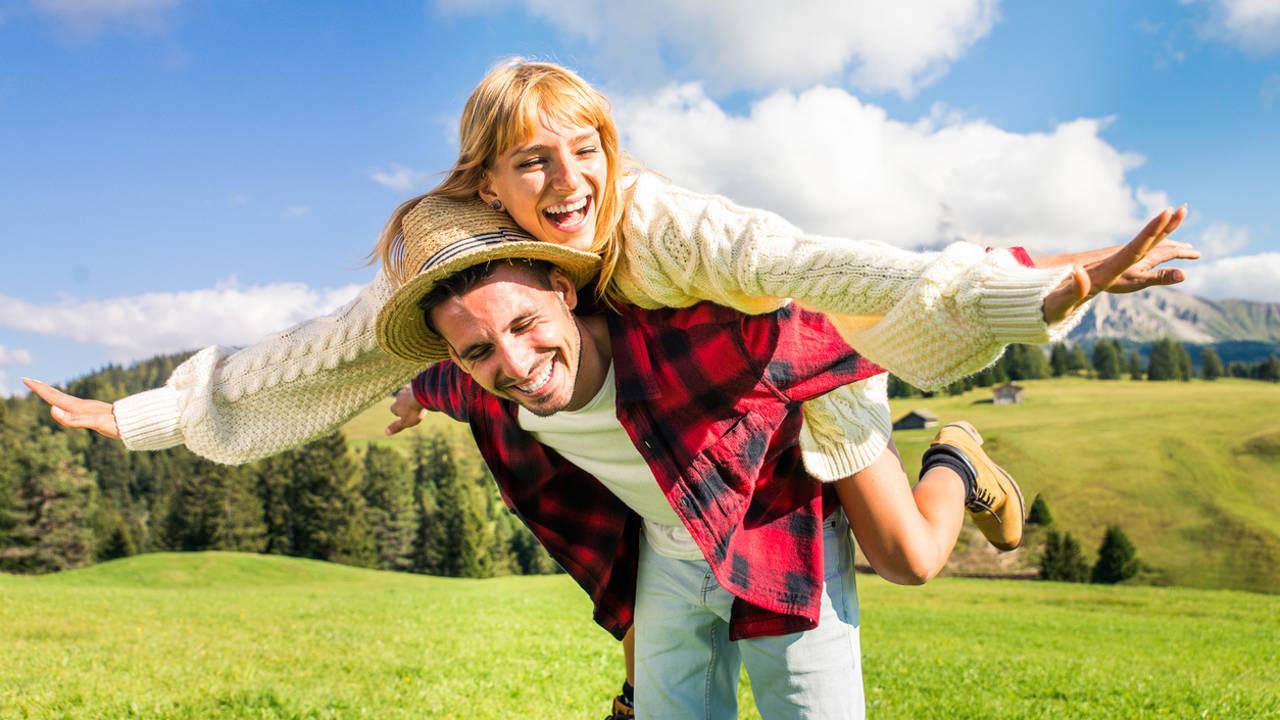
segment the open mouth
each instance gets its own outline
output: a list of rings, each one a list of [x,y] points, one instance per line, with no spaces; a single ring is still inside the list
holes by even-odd
[[[592,196],[588,195],[576,201],[567,202],[545,208],[542,212],[544,216],[555,228],[564,231],[575,231],[581,228],[586,221],[591,208]]]
[[[510,386],[524,394],[534,394],[546,386],[549,382],[553,374],[554,362],[548,362],[545,369],[527,383],[520,385],[516,385]]]

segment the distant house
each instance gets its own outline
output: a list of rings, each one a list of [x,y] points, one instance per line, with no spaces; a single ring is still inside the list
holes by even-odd
[[[929,428],[937,426],[938,421],[936,415],[928,410],[924,409],[915,409],[894,422],[892,430],[899,430]]]
[[[1017,404],[1024,402],[1024,388],[1012,382],[993,387],[993,403],[996,405]]]

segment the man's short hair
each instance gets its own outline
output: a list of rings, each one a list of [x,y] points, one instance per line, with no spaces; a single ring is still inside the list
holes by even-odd
[[[428,328],[439,335],[431,319],[431,311],[438,305],[450,299],[467,294],[493,275],[497,268],[503,265],[529,269],[531,277],[535,278],[540,288],[546,290],[551,289],[550,272],[556,266],[549,261],[523,258],[500,258],[472,265],[436,282],[433,288],[419,300],[418,304]]]

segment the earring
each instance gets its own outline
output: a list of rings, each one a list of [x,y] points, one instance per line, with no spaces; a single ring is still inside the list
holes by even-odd
[[[496,211],[501,211],[503,207],[502,203],[500,199],[494,198],[489,204],[492,209]]]

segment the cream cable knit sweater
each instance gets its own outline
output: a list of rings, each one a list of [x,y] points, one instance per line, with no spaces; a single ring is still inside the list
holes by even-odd
[[[1040,315],[1043,297],[1065,277],[1069,269],[1038,270],[1020,267],[1009,254],[957,243],[941,253],[911,253],[880,244],[806,235],[773,214],[737,206],[723,198],[691,193],[646,175],[633,182],[625,220],[626,252],[616,277],[625,295],[641,307],[684,306],[706,299],[752,313],[772,310],[791,297],[828,314],[858,351],[916,385],[935,388],[986,366],[1011,342],[1043,342],[1066,333],[1072,321],[1048,331]],[[164,387],[119,400],[113,409],[127,448],[150,451],[185,443],[193,452],[222,463],[242,463],[270,455],[329,433],[370,405],[386,398],[423,368],[388,356],[378,349],[373,327],[378,310],[393,290],[381,273],[354,301],[334,313],[268,337],[243,350],[208,347],[177,368]],[[886,448],[891,428],[883,375],[833,392],[807,404],[801,439],[807,469],[822,480],[835,480],[863,468]]]

